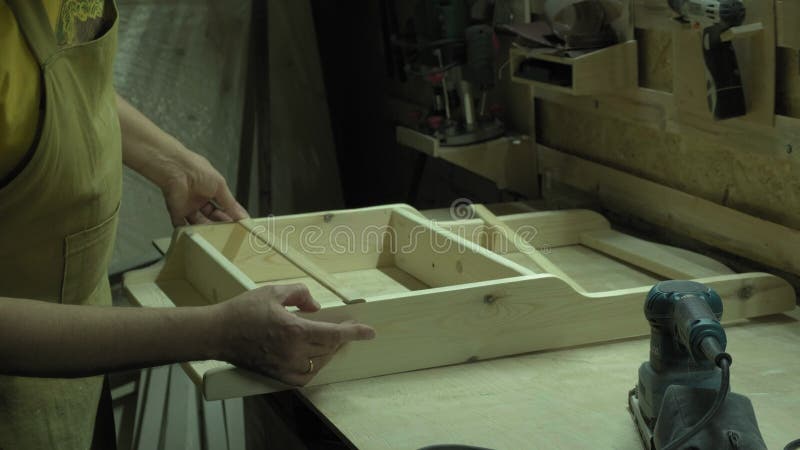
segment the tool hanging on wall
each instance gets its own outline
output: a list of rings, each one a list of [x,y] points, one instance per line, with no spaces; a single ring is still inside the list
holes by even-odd
[[[670,8],[679,14],[679,21],[691,23],[693,28],[702,28],[702,49],[706,71],[708,107],[716,120],[726,119],[745,115],[747,111],[739,66],[732,42],[723,38],[725,32],[743,24],[746,12],[742,0],[668,0]]]
[[[402,35],[395,26],[390,28],[390,54],[402,54],[394,61],[403,61],[403,75],[423,78],[430,83],[432,96],[430,110],[418,117],[416,129],[438,138],[442,146],[466,145],[497,138],[505,133],[504,125],[496,115],[497,108],[492,108],[487,105],[488,92],[495,86],[496,74],[495,64],[499,50],[493,26],[493,3],[480,0],[421,0],[415,6],[413,16],[409,20]]]

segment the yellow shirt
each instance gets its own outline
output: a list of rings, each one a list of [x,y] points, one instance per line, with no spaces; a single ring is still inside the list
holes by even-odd
[[[41,87],[40,82],[40,70],[33,56],[10,8],[4,0],[0,0],[0,182],[8,176],[19,164],[32,145],[36,135],[40,112]],[[61,46],[67,46],[92,39],[101,32],[105,19],[104,14],[109,8],[104,8],[104,0],[29,0],[44,2],[57,42]]]

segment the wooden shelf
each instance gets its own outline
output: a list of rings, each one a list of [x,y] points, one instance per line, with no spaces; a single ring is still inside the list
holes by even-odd
[[[495,182],[499,189],[507,189],[531,198],[537,198],[539,194],[535,148],[535,141],[527,135],[507,136],[471,145],[459,146],[441,146],[437,138],[406,127],[398,126],[396,132],[398,143],[449,162]]]
[[[589,95],[636,87],[638,75],[637,70],[637,44],[634,39],[625,42],[584,54],[573,58],[556,55],[557,50],[547,48],[533,49],[511,48],[510,55],[512,81],[535,86],[573,95]],[[537,80],[520,76],[520,68],[523,63],[530,64],[534,71],[540,71],[542,79]],[[550,76],[552,81],[544,80]]]

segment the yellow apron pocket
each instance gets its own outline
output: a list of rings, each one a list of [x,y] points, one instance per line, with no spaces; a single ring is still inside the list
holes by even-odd
[[[61,303],[68,304],[88,304],[98,286],[105,281],[115,238],[118,218],[119,204],[113,214],[94,227],[69,235],[65,239],[65,257],[63,277],[61,292]]]

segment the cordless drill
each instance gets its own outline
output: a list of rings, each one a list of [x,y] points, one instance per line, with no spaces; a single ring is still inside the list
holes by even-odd
[[[723,309],[722,299],[715,291],[700,283],[689,281],[664,281],[655,285],[648,294],[644,306],[644,313],[651,326],[650,359],[640,366],[637,386],[629,394],[629,407],[646,449],[678,449],[693,437],[695,448],[707,448],[696,443],[697,439],[710,440],[716,449],[728,448],[718,442],[724,434],[729,439],[738,439],[738,449],[765,449],[749,399],[729,392],[729,367],[733,359],[725,350],[727,343],[726,335],[720,321]],[[687,421],[692,425],[684,430]]]
[[[743,87],[736,55],[731,42],[722,40],[721,33],[743,23],[746,11],[742,0],[668,0],[670,8],[680,15],[680,20],[692,23],[695,27],[703,29],[702,38],[702,47],[706,73],[708,106],[716,120],[746,115],[746,107]]]

